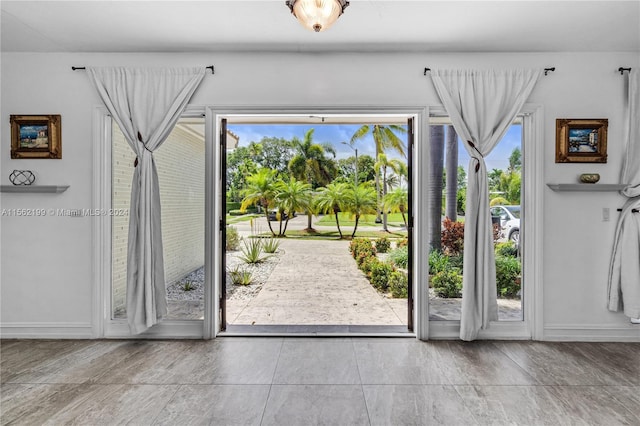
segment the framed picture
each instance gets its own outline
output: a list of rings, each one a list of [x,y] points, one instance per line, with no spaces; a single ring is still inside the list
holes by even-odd
[[[607,135],[608,119],[556,119],[556,163],[607,163]]]
[[[61,142],[61,115],[10,115],[11,133],[11,159],[26,159],[41,158],[62,159]]]

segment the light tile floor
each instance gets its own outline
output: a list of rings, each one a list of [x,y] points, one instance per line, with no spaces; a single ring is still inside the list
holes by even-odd
[[[209,341],[50,341],[4,340],[0,342],[1,385],[0,424],[25,425],[54,424],[104,425],[120,424],[305,425],[327,424],[336,425],[472,424],[559,425],[640,425],[640,343],[581,343],[420,341],[410,338],[226,338]]]

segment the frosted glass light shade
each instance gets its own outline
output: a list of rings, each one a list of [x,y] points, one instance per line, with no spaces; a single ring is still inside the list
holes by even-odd
[[[285,3],[290,9],[292,13],[303,26],[313,31],[318,32],[328,29],[338,18],[343,13],[345,8],[349,5],[349,1],[339,0],[290,0]]]

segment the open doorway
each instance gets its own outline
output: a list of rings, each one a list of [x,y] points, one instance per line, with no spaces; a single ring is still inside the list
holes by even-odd
[[[228,333],[338,333],[342,332],[407,333],[413,329],[412,233],[412,173],[413,119],[407,115],[230,115],[222,119],[220,133],[220,180],[221,258],[219,298],[221,328]]]

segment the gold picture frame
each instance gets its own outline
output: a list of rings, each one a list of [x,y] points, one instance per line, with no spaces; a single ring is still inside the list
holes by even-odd
[[[11,159],[62,159],[61,136],[61,115],[10,115],[11,135]]]
[[[607,163],[607,137],[608,119],[556,119],[556,163]]]

